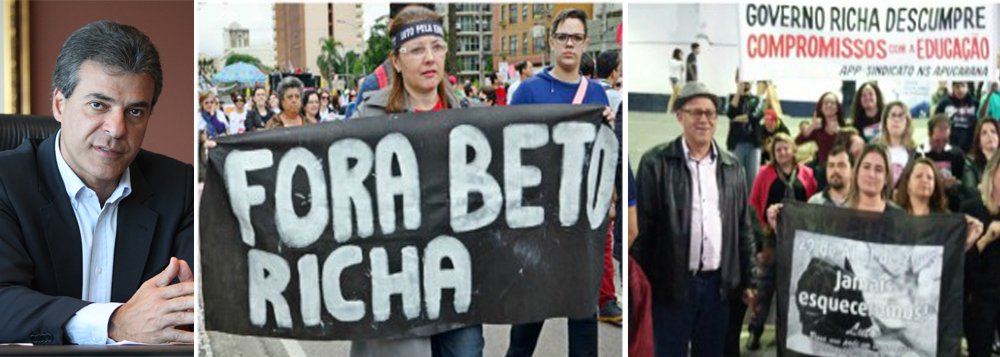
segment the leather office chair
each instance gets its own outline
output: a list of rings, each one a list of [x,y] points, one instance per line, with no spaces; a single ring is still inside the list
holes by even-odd
[[[46,138],[57,131],[60,127],[60,123],[50,116],[26,115],[18,115],[0,114],[0,151],[9,150],[13,149],[20,145],[25,139],[42,139]]]

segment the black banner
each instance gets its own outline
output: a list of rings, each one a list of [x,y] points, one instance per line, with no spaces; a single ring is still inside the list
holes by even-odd
[[[367,339],[427,335],[472,323],[524,323],[552,317],[583,317],[595,314],[616,161],[621,147],[611,128],[603,123],[602,106],[534,105],[403,114],[258,132],[222,138],[210,153],[200,213],[201,270],[206,329],[230,333],[304,339]]]
[[[899,211],[879,214],[816,205],[788,202],[784,207],[777,250],[778,344],[783,356],[958,356],[962,329],[964,242],[966,224],[962,216],[955,214],[915,217]]]

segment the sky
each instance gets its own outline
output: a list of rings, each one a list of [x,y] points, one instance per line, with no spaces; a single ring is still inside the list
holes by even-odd
[[[273,42],[274,34],[272,14],[272,3],[268,2],[248,1],[209,1],[196,4],[196,17],[198,36],[198,53],[213,57],[222,55],[224,47],[223,42],[223,29],[233,22],[238,22],[242,27],[250,29],[250,45],[267,44]],[[367,38],[369,28],[379,16],[387,15],[389,11],[388,1],[367,1],[362,4],[364,27],[363,37]]]

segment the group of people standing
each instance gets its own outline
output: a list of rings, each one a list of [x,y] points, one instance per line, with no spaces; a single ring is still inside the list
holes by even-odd
[[[444,71],[448,50],[440,15],[424,5],[409,5],[391,13],[388,34],[392,41],[392,48],[386,61],[360,83],[359,98],[349,116],[351,120],[384,120],[392,114],[414,112],[435,112],[490,105],[569,104],[594,104],[606,107],[604,117],[608,125],[614,125],[616,114],[610,106],[608,91],[619,88],[620,59],[617,55],[599,61],[602,66],[614,68],[600,71],[611,76],[610,80],[592,80],[581,71],[581,58],[588,45],[587,13],[578,9],[564,9],[552,19],[549,45],[558,56],[551,65],[535,72],[530,61],[516,65],[521,78],[507,87],[493,75],[484,87],[469,92]],[[352,341],[351,356],[481,356],[485,345],[482,324],[454,324],[444,326],[444,332],[423,336],[417,331],[412,338]],[[277,110],[257,104],[256,97],[267,98],[266,90],[259,88],[254,90],[255,104],[249,108],[244,122],[244,131],[297,126],[323,121],[317,114],[317,101],[324,99],[310,91],[302,92],[302,83],[293,77],[287,77],[278,84],[274,93],[279,100]],[[611,262],[611,230],[609,226],[603,261],[593,263],[603,266],[601,298],[592,316],[568,319],[568,349],[572,356],[597,356],[598,321],[621,322],[621,310],[615,296],[613,281],[614,268]],[[544,321],[512,325],[507,356],[531,356],[534,352]],[[224,124],[219,120],[217,99],[209,92],[200,99],[202,104],[199,120],[204,139],[210,143],[212,137],[226,133]]]
[[[684,134],[672,141],[652,148],[643,155],[636,176],[636,238],[630,252],[647,280],[652,333],[644,344],[658,356],[727,356],[740,354],[740,334],[747,309],[750,313],[748,350],[757,350],[775,288],[777,229],[783,202],[790,200],[871,212],[890,212],[929,217],[951,212],[964,214],[967,225],[965,268],[965,332],[970,356],[989,356],[1000,321],[1000,247],[993,243],[1000,235],[1000,156],[996,155],[999,124],[990,110],[997,96],[995,86],[978,98],[970,93],[966,82],[954,82],[950,93],[939,97],[927,125],[929,142],[919,144],[914,138],[915,123],[906,104],[896,101],[886,103],[876,82],[862,83],[846,112],[837,93],[829,92],[819,96],[812,120],[804,121],[794,139],[773,109],[773,101],[751,94],[749,83],[737,82],[736,92],[726,105],[730,128],[724,148],[713,140],[718,118],[719,98],[699,82],[687,82],[672,105]],[[801,145],[814,145],[815,151],[798,150]]]

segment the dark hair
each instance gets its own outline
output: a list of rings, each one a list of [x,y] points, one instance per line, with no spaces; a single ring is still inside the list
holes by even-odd
[[[677,60],[682,60],[682,55],[683,53],[681,49],[680,48],[676,48],[673,52],[673,53],[672,57]]]
[[[839,155],[843,153],[847,154],[849,162],[852,169],[856,160],[850,152],[849,147],[841,145],[835,145],[828,153],[827,158],[827,162],[829,162],[829,158],[835,156]]]
[[[586,37],[588,33],[587,24],[587,13],[582,10],[575,8],[568,8],[570,9],[565,9],[559,12],[553,20],[551,28],[551,34],[553,35],[556,33],[557,29],[565,20],[570,19],[576,19],[580,21],[584,29],[584,36]]]
[[[496,92],[496,88],[492,85],[486,85],[480,89],[480,93],[485,95],[487,100],[488,100],[495,105],[497,97]]]
[[[908,190],[910,178],[917,164],[921,164],[929,166],[933,173],[935,186],[928,203],[929,207],[932,211],[943,212],[948,212],[948,200],[944,190],[942,181],[933,161],[925,157],[918,157],[913,160],[906,166],[902,172],[898,182],[898,188],[894,196],[894,200],[897,204],[908,212],[912,211],[912,205]]]
[[[583,53],[581,57],[580,64],[580,68],[579,70],[582,75],[587,76],[594,77],[595,71],[595,66],[593,58],[587,53]]]
[[[235,103],[237,99],[241,99],[245,102],[246,102],[246,98],[239,92],[231,92],[230,95],[231,101]]]
[[[304,85],[303,82],[294,76],[285,76],[279,83],[276,89],[276,96],[278,99],[278,104],[279,108],[283,111],[285,110],[282,103],[284,98],[285,92],[290,89],[298,89],[302,93]]]
[[[618,67],[620,57],[618,51],[608,50],[599,54],[597,58],[597,78],[608,78]]]
[[[851,127],[841,127],[835,135],[833,146],[838,147],[839,146],[845,148],[850,154],[850,148],[852,144],[852,140],[854,136],[860,136],[859,132],[855,128]],[[853,164],[853,158],[852,161]]]
[[[519,75],[523,72],[526,67],[527,69],[528,62],[526,61],[522,61],[515,65],[515,69]]]
[[[399,30],[407,24],[416,22],[429,20],[441,22],[441,17],[432,10],[426,7],[413,5],[405,7],[397,14],[393,18],[388,27],[388,37],[393,39]],[[398,113],[406,110],[405,92],[403,74],[399,71],[394,71],[394,77],[390,85],[390,90],[388,99],[385,109],[387,113]],[[449,98],[447,84],[448,80],[442,77],[437,89],[438,94],[440,98]],[[399,56],[398,49],[394,49],[389,53],[390,62]],[[450,101],[443,99],[443,104],[446,109],[450,108]]]
[[[938,126],[943,124],[950,129],[950,119],[948,115],[943,113],[939,113],[932,116],[928,123],[927,131],[929,135],[933,134],[934,129]]]
[[[88,24],[73,32],[62,46],[56,61],[50,93],[54,96],[56,89],[67,98],[71,96],[78,82],[78,71],[83,62],[92,61],[102,66],[105,72],[117,74],[145,74],[150,76],[154,83],[154,91],[150,107],[154,107],[162,90],[163,75],[157,49],[146,35],[134,27],[109,21],[103,20]]]
[[[882,93],[876,82],[870,81],[861,85],[856,92],[852,100],[850,112],[851,110],[852,119],[856,123],[858,119],[865,116],[865,112],[861,104],[861,97],[863,90],[867,87],[871,87],[876,95],[876,103],[877,111],[875,116],[875,120],[882,120],[882,113],[885,104]]]
[[[984,156],[982,152],[980,138],[983,126],[986,125],[993,125],[1000,138],[1000,125],[997,121],[987,117],[986,117],[981,120],[977,124],[974,130],[973,143],[969,150],[971,151],[966,154],[975,163],[981,165],[985,165],[990,158]]]
[[[694,44],[693,42],[690,46],[692,50],[699,48],[700,48],[700,44],[696,42]]]
[[[835,101],[837,105],[836,119],[840,127],[845,127],[845,119],[843,115],[842,105],[841,104],[839,98],[836,93],[832,92],[826,92],[820,96],[816,103],[814,110],[817,116],[819,116],[825,128],[826,122],[826,117],[822,113],[822,109],[823,101],[826,97],[831,95],[834,96]]]
[[[318,101],[321,100],[321,97],[317,91],[313,90],[308,90],[303,93],[301,99],[302,104],[301,107],[300,112],[304,119],[308,117],[306,114],[306,104],[310,96],[316,95]],[[319,116],[319,112],[323,109],[321,107],[316,115],[317,115],[317,121]]]

